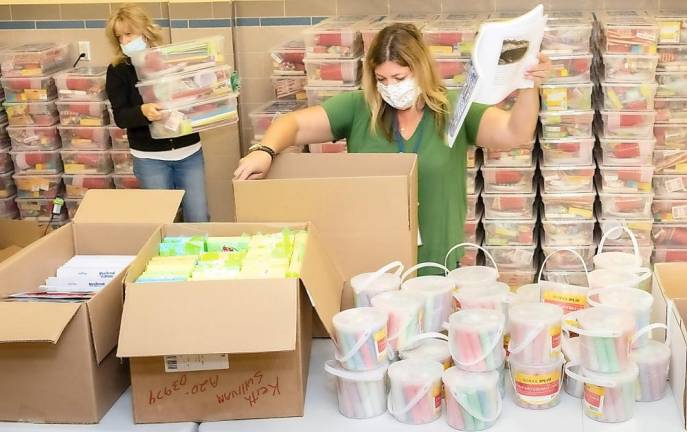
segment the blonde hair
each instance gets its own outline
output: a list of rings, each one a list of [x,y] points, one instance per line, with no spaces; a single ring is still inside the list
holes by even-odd
[[[422,38],[420,31],[413,24],[396,23],[382,29],[374,39],[365,58],[365,65],[363,75],[363,89],[365,98],[371,111],[371,123],[370,128],[373,133],[379,126],[387,139],[391,139],[392,135],[391,116],[394,109],[384,101],[377,90],[376,68],[387,61],[391,61],[405,67],[409,67],[422,93],[421,98],[432,113],[438,131],[444,130],[448,110],[448,98],[446,94],[446,89],[442,84],[428,48]]]
[[[146,40],[149,46],[156,46],[162,44],[162,34],[159,26],[150,18],[142,7],[134,4],[125,4],[112,14],[109,19],[106,26],[106,36],[115,53],[112,64],[116,65],[126,60],[127,56],[122,51],[119,40],[114,29],[117,24],[124,24],[130,26],[131,29],[141,34]]]

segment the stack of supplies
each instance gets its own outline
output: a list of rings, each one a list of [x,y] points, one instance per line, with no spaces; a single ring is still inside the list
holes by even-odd
[[[262,139],[264,134],[274,121],[280,116],[307,107],[306,102],[301,100],[281,100],[277,99],[262,105],[249,114],[254,133],[253,143],[259,143]],[[281,152],[294,152],[301,153],[303,150],[303,146],[290,146]]]
[[[307,83],[304,60],[305,56],[305,44],[302,38],[287,40],[271,50],[270,54],[272,66],[272,75],[271,79],[276,99],[281,100],[282,99],[304,101],[306,100],[306,94],[305,87]]]

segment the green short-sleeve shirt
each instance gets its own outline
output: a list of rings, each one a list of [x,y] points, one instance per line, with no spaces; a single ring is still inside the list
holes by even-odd
[[[434,120],[430,114],[426,112],[422,119],[423,127],[418,126],[415,132],[405,144],[404,152],[412,152],[418,140],[422,141],[418,146],[419,206],[418,212],[420,235],[423,243],[418,248],[418,261],[443,263],[446,254],[451,247],[463,240],[466,211],[466,180],[467,146],[475,144],[482,115],[489,106],[473,103],[452,149],[446,144],[444,131],[437,130]],[[334,140],[346,139],[349,153],[393,153],[399,151],[396,143],[392,140],[387,139],[381,131],[373,134],[370,130],[370,110],[361,91],[340,94],[325,101],[323,106],[328,116]],[[449,268],[454,268],[462,252],[449,261]],[[449,92],[449,97],[452,104],[456,95]],[[417,136],[422,131],[422,137]]]

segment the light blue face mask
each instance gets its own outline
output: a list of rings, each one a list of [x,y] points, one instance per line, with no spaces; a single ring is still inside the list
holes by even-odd
[[[143,50],[147,49],[147,44],[143,36],[138,36],[126,44],[120,44],[122,51],[126,56],[130,57],[134,54]]]

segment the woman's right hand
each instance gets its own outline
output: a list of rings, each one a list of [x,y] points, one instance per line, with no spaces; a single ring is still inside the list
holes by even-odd
[[[141,105],[141,110],[143,114],[150,122],[162,120],[162,116],[159,110],[160,109],[158,105],[153,103],[148,103]]]
[[[234,171],[234,180],[252,180],[265,178],[272,164],[272,157],[266,151],[253,151],[240,160],[238,168]]]

